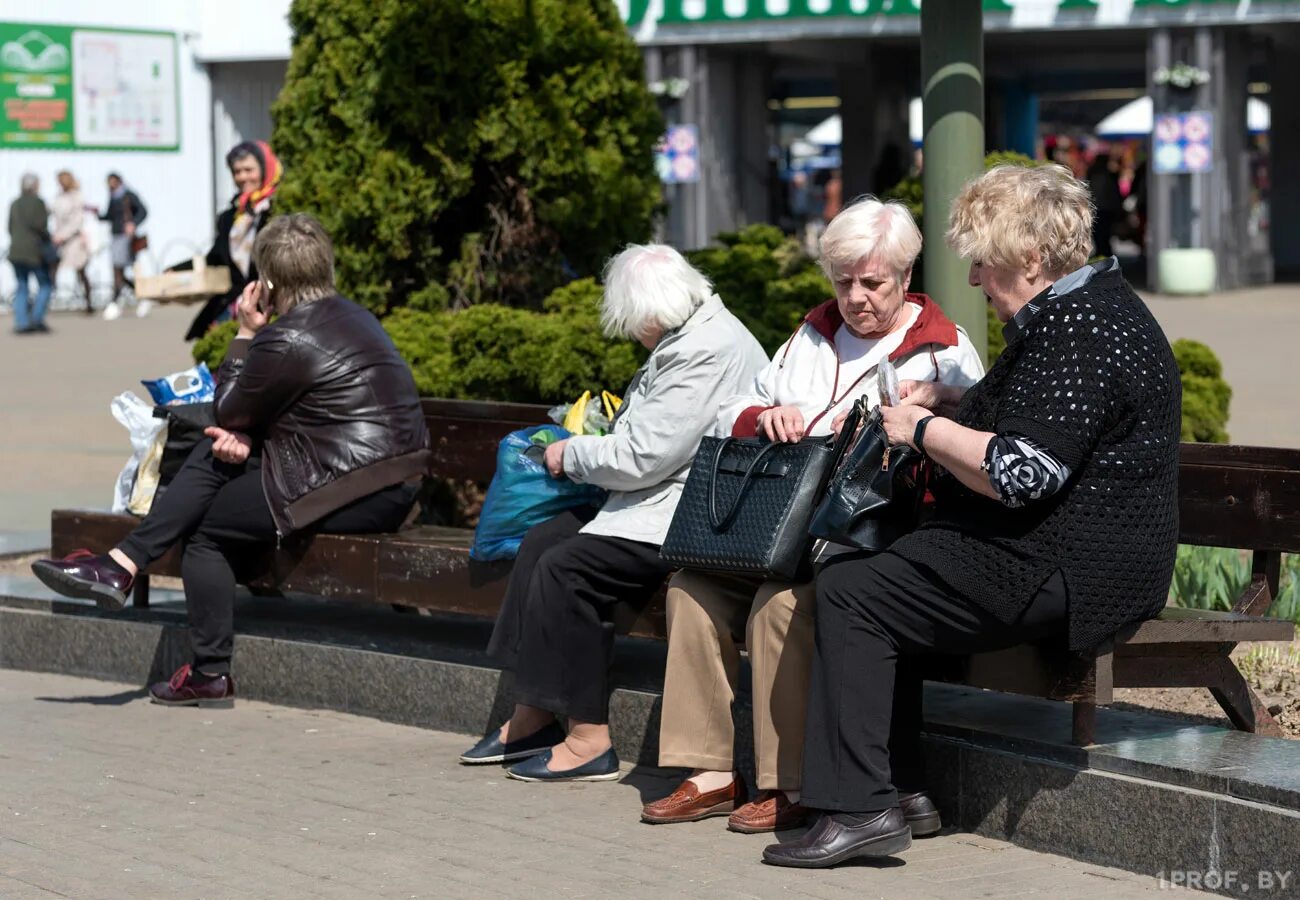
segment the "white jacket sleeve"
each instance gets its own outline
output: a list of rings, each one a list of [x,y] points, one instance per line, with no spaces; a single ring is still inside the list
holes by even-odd
[[[630,412],[626,425],[605,436],[577,436],[570,438],[563,455],[565,474],[575,482],[594,484],[611,491],[631,491],[655,486],[691,462],[702,438],[713,432],[723,383],[724,359],[717,353],[671,355],[663,360],[645,397]]]
[[[799,337],[797,333],[778,349],[772,359],[755,377],[752,383],[744,393],[731,396],[724,401],[719,410],[716,425],[716,433],[720,435],[730,435],[737,420],[744,411],[752,407],[770,407],[776,405],[777,381],[781,372],[781,362],[786,352],[788,345]]]

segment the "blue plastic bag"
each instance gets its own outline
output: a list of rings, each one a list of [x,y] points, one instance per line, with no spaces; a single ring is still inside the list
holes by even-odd
[[[536,449],[531,452],[537,459],[530,458],[528,451],[569,437],[570,433],[557,425],[544,425],[513,432],[502,439],[499,446],[495,473],[485,498],[470,555],[474,560],[485,561],[515,558],[526,531],[534,526],[550,519],[567,509],[603,502],[605,491],[593,485],[579,484],[564,478],[553,478],[547,471]]]
[[[215,381],[204,362],[199,362],[195,367],[160,378],[145,380],[141,382],[148,390],[156,404],[165,406],[205,402],[212,402],[215,398]]]

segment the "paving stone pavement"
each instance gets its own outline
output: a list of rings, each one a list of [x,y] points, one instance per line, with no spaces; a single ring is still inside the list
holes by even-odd
[[[757,861],[770,836],[731,835],[720,818],[679,826],[645,826],[636,821],[641,798],[667,793],[674,773],[633,770],[618,784],[532,785],[509,781],[499,767],[463,768],[453,760],[469,741],[464,736],[417,729],[326,711],[311,711],[240,701],[233,710],[166,709],[148,704],[139,688],[65,676],[0,670],[0,898],[150,898],[450,898],[511,897],[908,898],[914,900],[1040,896],[1055,900],[1144,897],[1167,893],[1155,879],[1069,860],[966,834],[948,833],[919,842],[890,865],[852,865],[824,873],[768,868]]]

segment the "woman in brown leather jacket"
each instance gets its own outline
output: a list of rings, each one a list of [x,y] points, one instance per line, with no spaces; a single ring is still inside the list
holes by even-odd
[[[182,573],[195,658],[168,681],[151,686],[153,701],[173,705],[229,705],[235,693],[230,668],[233,639],[233,604],[237,569],[292,535],[315,533],[373,533],[397,530],[409,513],[429,457],[429,440],[413,377],[374,315],[337,294],[333,280],[333,250],[324,228],[310,216],[295,214],[274,219],[258,236],[254,253],[260,278],[247,286],[236,307],[240,328],[219,371],[214,414],[216,422],[144,520],[121,544],[101,556],[82,549],[60,560],[37,560],[32,569],[48,587],[64,595],[93,600],[104,610],[122,609],[137,573],[164,554],[178,540],[183,542]]]

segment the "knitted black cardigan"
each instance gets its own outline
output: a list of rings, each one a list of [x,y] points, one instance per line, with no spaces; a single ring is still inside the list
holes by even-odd
[[[1064,490],[1015,510],[969,490],[950,475],[941,475],[934,488],[937,510],[931,522],[892,545],[891,550],[936,572],[943,581],[1005,623],[1014,622],[1053,571],[1062,569],[1069,595],[1069,646],[1076,651],[1093,647],[1129,623],[1155,616],[1166,603],[1177,544],[1177,474],[1182,382],[1168,342],[1149,310],[1116,269],[1063,296],[1046,300],[981,381],[967,391],[954,418],[974,430],[1022,435],[1052,451],[1073,472]]]

